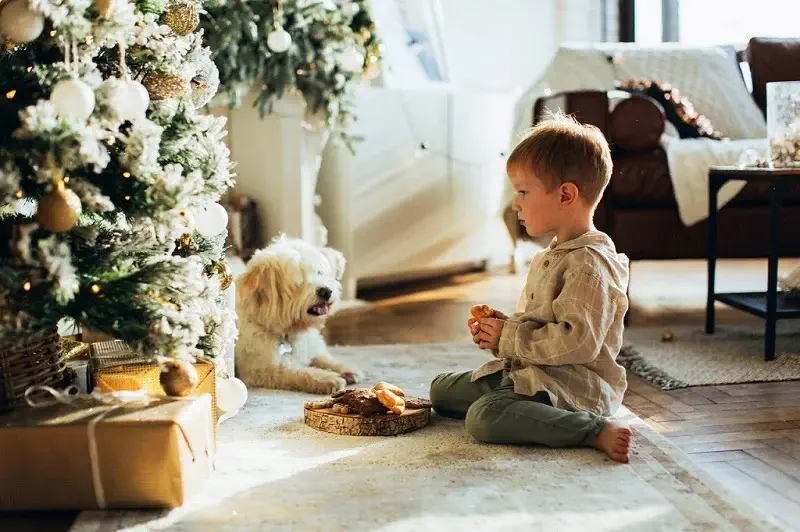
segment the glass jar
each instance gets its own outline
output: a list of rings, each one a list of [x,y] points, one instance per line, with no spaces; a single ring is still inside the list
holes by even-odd
[[[785,168],[800,167],[800,82],[794,81],[792,82],[773,82],[767,83],[767,127],[769,147],[769,168]]]

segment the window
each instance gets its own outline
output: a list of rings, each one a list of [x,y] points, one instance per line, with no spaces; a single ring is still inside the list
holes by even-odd
[[[665,41],[678,41],[683,44],[698,46],[726,44],[743,47],[751,37],[800,37],[800,2],[796,0],[633,0],[633,16],[635,41],[644,45]]]

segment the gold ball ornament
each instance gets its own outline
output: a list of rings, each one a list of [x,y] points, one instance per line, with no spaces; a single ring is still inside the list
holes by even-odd
[[[108,18],[115,6],[115,0],[94,0],[94,4],[99,14],[103,18]]]
[[[227,263],[222,262],[216,263],[212,266],[213,275],[214,273],[219,279],[220,285],[220,289],[224,291],[232,284],[233,280],[233,273],[230,267]]]
[[[172,360],[165,362],[160,377],[160,382],[162,387],[167,395],[175,397],[180,397],[190,395],[198,385],[199,381],[199,376],[194,366],[188,362],[177,360]]]
[[[64,185],[63,181],[59,181],[47,195],[40,200],[37,212],[36,219],[39,225],[45,229],[55,233],[68,231],[74,227],[77,222],[81,212],[81,203],[78,196]]]
[[[674,340],[674,336],[672,332],[668,330],[665,330],[662,334],[661,342],[671,342]]]
[[[190,1],[172,6],[165,12],[162,18],[162,22],[170,27],[177,35],[182,36],[190,34],[198,27],[200,21],[198,9]]]
[[[143,84],[149,93],[151,100],[162,100],[176,97],[187,91],[187,82],[180,76],[169,74],[162,74],[152,73],[147,75],[143,81]]]

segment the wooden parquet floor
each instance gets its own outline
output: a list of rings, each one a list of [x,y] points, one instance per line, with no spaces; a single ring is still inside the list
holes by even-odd
[[[743,498],[774,517],[789,530],[800,530],[800,381],[701,387],[665,392],[632,375],[624,403],[650,425],[686,452],[709,473]],[[358,294],[372,304],[367,307],[344,310],[330,319],[325,335],[331,344],[351,345],[469,341],[466,325],[469,307],[476,303],[487,303],[503,310],[513,310],[522,280],[515,276],[483,273],[457,276],[433,282]],[[647,271],[636,274],[636,283],[647,283]],[[663,268],[659,267],[658,275],[664,276]]]

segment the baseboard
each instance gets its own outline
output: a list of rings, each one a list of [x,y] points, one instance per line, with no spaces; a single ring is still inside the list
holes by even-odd
[[[408,283],[445,277],[460,274],[486,270],[489,263],[489,258],[477,261],[473,261],[426,269],[376,276],[366,277],[357,279],[357,289],[371,289],[384,286]]]

